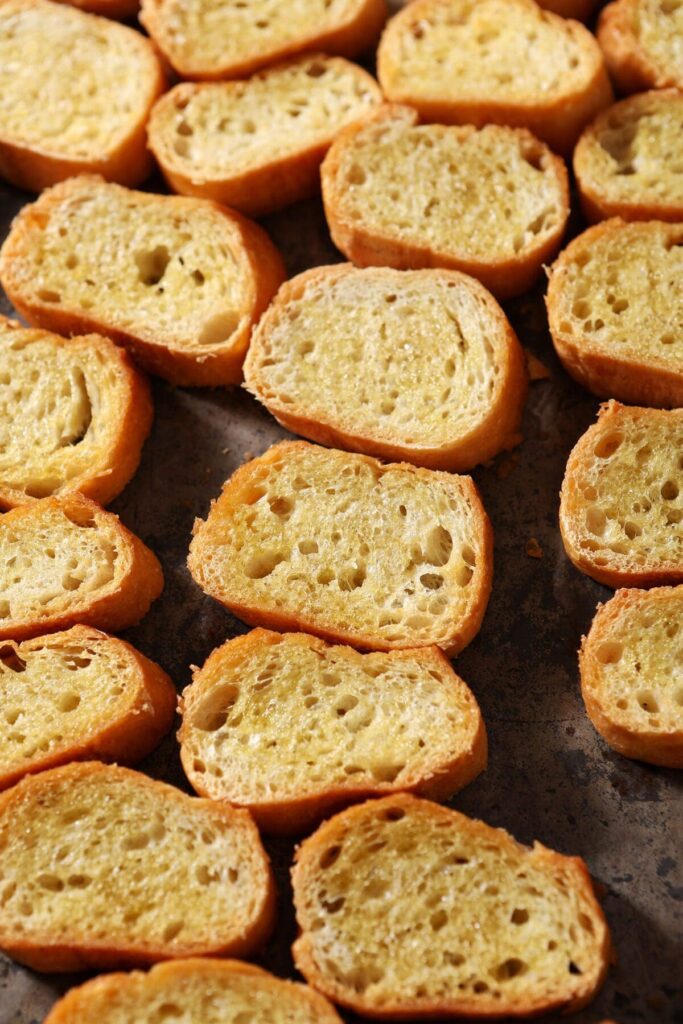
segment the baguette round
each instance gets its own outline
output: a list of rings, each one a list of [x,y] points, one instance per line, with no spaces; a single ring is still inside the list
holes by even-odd
[[[365,649],[386,650],[437,645],[449,653],[458,653],[478,633],[492,585],[492,530],[472,479],[398,464],[383,465],[373,458],[320,448],[303,442],[282,442],[244,466],[229,479],[205,522],[196,520],[188,564],[196,583],[247,623],[285,631],[299,630]]]
[[[472,126],[416,125],[417,113],[405,107],[384,106],[373,120],[344,129],[336,139],[322,165],[322,192],[328,224],[335,245],[357,265],[416,269],[434,267],[459,270],[476,278],[498,298],[515,296],[530,288],[559,248],[569,211],[567,171],[562,160],[526,130],[490,125],[479,130]]]
[[[587,230],[571,242],[552,267],[546,298],[550,330],[555,348],[568,374],[597,395],[643,406],[683,407],[683,360],[679,352],[683,327],[683,295],[680,284],[683,274],[683,226],[656,222],[627,224],[620,220],[610,220]]]
[[[583,640],[580,655],[581,689],[587,712],[595,727],[611,747],[624,756],[671,768],[683,768],[683,586],[655,588],[651,590],[619,590],[607,604],[599,606],[588,635]]]
[[[176,384],[189,386],[238,383],[251,329],[286,275],[281,257],[262,228],[238,214],[206,200],[133,192],[88,175],[62,182],[20,211],[0,252],[0,279],[17,310],[32,324],[68,335],[97,330],[128,349],[144,368]]]
[[[599,19],[597,37],[604,54],[609,73],[618,91],[623,94],[670,87],[683,88],[683,7],[675,0],[616,0],[604,8]]]
[[[598,420],[579,440],[570,454],[560,496],[560,528],[566,552],[577,568],[598,581],[612,587],[646,586],[683,583],[683,410],[666,411],[624,406],[612,401],[602,406]]]
[[[176,692],[166,672],[127,643],[80,624],[68,630],[19,643],[6,639],[0,646],[0,790],[15,784],[21,777],[76,760],[93,759],[134,763],[145,757],[171,728],[176,705]]]
[[[146,146],[146,123],[153,104],[166,86],[161,66],[150,41],[134,30],[50,0],[0,0],[0,93],[4,99],[0,108],[0,175],[19,187],[36,192],[76,174],[97,174],[126,185],[137,185],[151,173],[152,161]]]
[[[0,874],[4,902],[0,925],[0,948],[16,960],[36,970],[52,972],[145,965],[166,959],[201,955],[246,956],[264,943],[272,928],[276,897],[269,862],[248,812],[225,805],[189,797],[172,787],[125,768],[85,761],[29,776],[0,796],[0,847],[3,852]]]
[[[387,100],[415,107],[423,120],[442,124],[505,125],[527,128],[557,151],[569,156],[584,125],[612,101],[612,92],[602,53],[594,37],[583,25],[541,10],[533,0],[412,0],[386,26],[378,52],[378,76]]]
[[[586,867],[581,858],[563,856],[536,843],[532,850],[518,844],[507,833],[430,802],[401,794],[352,807],[326,822],[299,847],[292,875],[297,920],[302,933],[293,946],[295,964],[311,985],[335,1001],[367,1017],[401,1020],[532,1016],[554,1010],[575,1011],[589,1003],[606,977],[611,949],[609,932]]]
[[[411,791],[443,801],[468,784],[485,768],[487,752],[486,731],[475,697],[436,647],[362,655],[348,647],[332,646],[305,634],[281,634],[259,629],[230,641],[213,652],[182,695],[181,760],[191,784],[199,795],[247,807],[262,830],[278,834],[300,834],[330,812],[354,801],[398,791]]]

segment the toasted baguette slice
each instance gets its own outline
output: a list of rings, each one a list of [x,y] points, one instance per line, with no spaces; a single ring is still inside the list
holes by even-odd
[[[608,69],[618,91],[627,94],[644,90],[670,87],[683,88],[683,7],[675,0],[617,0],[605,7],[600,16],[597,33],[598,41],[604,53]]]
[[[583,232],[562,253],[552,269],[546,299],[551,334],[557,352],[566,370],[579,382],[601,397],[614,397],[625,402],[648,406],[683,407],[683,361],[677,350],[681,347],[680,333],[683,326],[683,295],[680,284],[683,274],[683,226],[655,222],[626,224],[620,220],[611,220]]]
[[[430,802],[401,794],[357,806],[332,818],[300,846],[293,872],[294,900],[301,934],[293,946],[295,964],[312,986],[343,1005],[370,1017],[414,1020],[419,1018],[529,1016],[552,1010],[578,1010],[592,999],[606,975],[610,950],[610,936],[583,860],[564,856],[537,844],[531,849],[519,845],[507,833]]]
[[[293,54],[320,51],[350,57],[372,47],[377,39],[388,13],[385,0],[299,0],[295,8],[278,0],[241,0],[240,4],[226,0],[142,0],[141,21],[171,65],[181,77],[200,80],[241,78]]]
[[[602,113],[583,133],[574,153],[574,169],[583,210],[587,219],[592,223],[615,215],[627,220],[646,220],[683,221],[683,94],[675,90],[663,90],[646,93],[623,100]]]
[[[146,756],[172,726],[177,697],[172,683],[162,669],[128,644],[86,626],[76,626],[67,631],[41,637],[18,644],[8,639],[0,647],[0,790],[16,783],[22,776],[76,760],[93,758],[134,763]]]
[[[557,151],[569,155],[584,125],[612,100],[612,93],[602,53],[593,36],[580,24],[541,10],[533,0],[413,0],[392,19],[384,32],[378,52],[378,76],[387,99],[416,108],[423,120],[449,124],[500,124],[527,128]]]
[[[143,443],[151,427],[153,408],[147,380],[134,368],[126,353],[101,336],[93,335],[68,340],[44,331],[23,328],[19,323],[0,316],[0,507],[7,508],[52,495],[76,491],[107,505],[124,487],[137,468]]]
[[[535,0],[540,7],[567,18],[570,18],[584,22],[590,20],[600,4],[601,0]]]
[[[278,252],[259,226],[207,200],[162,196],[130,191],[96,177],[82,176],[56,186],[20,212],[0,252],[0,278],[14,305],[31,324],[67,334],[99,331],[130,350],[141,365],[175,383],[188,386],[238,383],[251,329],[284,278],[284,268]]]
[[[683,768],[683,586],[639,590],[619,590],[608,603],[599,607],[588,636],[584,638],[580,654],[581,687],[584,701],[591,721],[610,746],[627,757],[674,768]]]
[[[281,634],[259,629],[215,649],[182,697],[181,760],[192,786],[200,795],[248,807],[261,829],[280,834],[300,834],[332,810],[363,798],[398,791],[412,791],[437,799],[446,799],[476,777],[485,768],[487,748],[484,724],[474,696],[437,648],[360,655],[350,647],[332,646],[304,634]]]
[[[286,428],[321,443],[433,468],[465,471],[520,441],[519,429],[527,387],[524,354],[508,321],[491,295],[473,278],[446,270],[399,271],[382,268],[357,269],[348,264],[312,269],[284,284],[253,334],[245,366],[246,386]]]
[[[223,804],[191,798],[176,789],[128,769],[89,762],[69,765],[28,777],[0,796],[0,847],[2,851],[3,914],[0,918],[0,947],[13,958],[37,970],[50,972],[149,964],[164,959],[201,955],[247,955],[264,941],[272,927],[275,898],[270,866],[249,813]]]
[[[486,608],[492,580],[492,530],[472,479],[397,464],[383,465],[373,458],[320,448],[303,442],[282,442],[232,475],[205,521],[196,520],[188,563],[192,574],[202,588],[251,625],[308,631],[325,639],[378,650],[436,645],[453,654],[463,648],[477,633]]]
[[[76,174],[98,173],[110,180],[134,186],[150,174],[153,164],[146,147],[146,123],[151,109],[165,85],[159,61],[149,40],[133,30],[49,0],[0,0],[0,143],[0,175],[21,188],[37,191]]]
[[[180,84],[162,97],[155,107],[148,128],[150,145],[171,188],[180,193],[219,201],[252,216],[262,215],[317,194],[320,188],[320,164],[338,130],[365,117],[381,103],[381,92],[375,80],[361,68],[341,58],[314,55],[301,57],[238,82]]]
[[[334,142],[322,166],[322,185],[325,210],[333,241],[347,257],[360,266],[385,265],[403,269],[437,267],[459,270],[477,278],[499,298],[517,295],[529,288],[539,276],[542,265],[557,253],[568,215],[568,189],[566,168],[561,160],[526,130],[491,126],[478,130],[471,126],[416,125],[416,112],[404,107],[388,106],[370,122],[345,128]]]
[[[570,454],[561,491],[560,526],[566,552],[578,569],[610,587],[683,583],[683,410],[665,411],[623,406],[612,400],[602,407],[598,420],[579,440]]]
[[[92,501],[76,493],[59,498],[45,498],[28,505],[13,509],[0,517],[0,638],[25,639],[81,623],[115,631],[135,624],[142,618],[163,588],[162,570],[154,554],[111,513],[105,511]]]
[[[168,1007],[186,1024],[329,1024],[342,1024],[341,1019],[328,1001],[307,986],[278,978],[255,966],[239,961],[219,961],[198,958],[159,964],[145,974],[139,972],[102,976],[73,989],[55,1005],[44,1024],[154,1024],[169,1019]]]

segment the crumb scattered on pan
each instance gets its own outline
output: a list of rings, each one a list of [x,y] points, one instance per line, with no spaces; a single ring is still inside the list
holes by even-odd
[[[529,377],[530,381],[535,381],[551,378],[551,372],[531,351],[525,348],[525,352]]]
[[[538,559],[543,558],[543,552],[536,538],[532,536],[526,543],[525,549],[527,556]]]
[[[230,453],[231,451],[232,450],[228,447],[224,447],[222,450],[222,454],[226,455]]]

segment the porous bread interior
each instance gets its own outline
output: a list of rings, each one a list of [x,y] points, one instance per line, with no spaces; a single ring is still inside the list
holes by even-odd
[[[390,442],[434,447],[445,444],[475,429],[488,415],[502,385],[501,377],[508,340],[505,321],[467,279],[434,271],[403,272],[368,268],[337,275],[334,280],[308,281],[301,295],[272,310],[269,320],[253,338],[246,372],[248,381],[262,400],[306,410],[308,419],[347,424],[347,429]]]
[[[413,470],[403,466],[383,466],[371,459],[310,446],[294,448],[284,444],[276,457],[254,464],[248,482],[241,483],[239,494],[229,492],[231,506],[226,515],[220,498],[193,542],[193,569],[213,595],[279,613],[286,613],[341,633],[372,635],[387,643],[451,645],[454,627],[481,601],[482,548],[481,523],[458,477]]]
[[[49,935],[51,945],[84,943],[88,946],[162,948],[170,950],[220,945],[221,941],[244,932],[258,910],[266,884],[265,870],[255,849],[252,831],[205,803],[141,783],[142,777],[122,778],[114,768],[79,777],[72,774],[42,773],[33,779],[30,795],[14,801],[4,820],[0,820],[0,902],[3,936],[23,940]]]
[[[454,96],[461,100],[483,100],[534,105],[586,88],[595,72],[598,55],[586,47],[585,33],[574,26],[550,17],[526,0],[429,0],[415,4],[387,32],[387,36],[398,49],[386,86],[399,93],[422,99]]]
[[[97,159],[116,148],[144,118],[157,83],[155,61],[141,40],[137,46],[136,34],[124,27],[87,16],[63,4],[21,0],[5,0],[0,6],[0,136],[13,142],[38,147],[43,151],[71,158]]]
[[[561,185],[549,149],[525,131],[492,125],[479,130],[470,127],[412,126],[397,118],[368,124],[338,149],[339,165],[334,182],[336,211],[341,218],[358,222],[358,227],[445,252],[492,262],[507,259],[543,244],[558,229],[563,217]]]
[[[342,127],[368,114],[380,101],[381,93],[356,66],[340,59],[319,56],[300,60],[281,68],[275,68],[240,82],[181,86],[175,89],[157,110],[151,128],[153,141],[163,145],[175,170],[202,180],[245,173],[270,161],[280,161],[306,148],[327,144]]]
[[[385,801],[366,804],[345,828],[342,824],[328,835],[329,845],[301,857],[295,884],[296,914],[321,975],[378,1008],[397,1001],[429,1004],[441,1000],[493,1001],[501,1014],[514,999],[527,1005],[532,998],[569,996],[581,974],[595,977],[601,927],[585,892],[565,865],[549,865],[498,830],[478,826],[459,815],[434,814],[431,805],[423,801],[410,807]]]
[[[480,723],[475,702],[467,687],[436,658],[379,654],[360,655],[349,648],[306,644],[289,635],[273,643],[262,643],[237,650],[226,644],[194,680],[191,704],[185,692],[183,748],[209,797],[244,804],[299,798],[327,788],[409,786],[429,777],[434,768],[450,763],[471,749]]]
[[[630,25],[647,57],[656,66],[660,79],[656,85],[671,84],[683,85],[683,0],[631,0],[630,9]]]
[[[586,652],[592,652],[590,689],[592,697],[598,702],[603,713],[612,721],[632,731],[668,734],[683,729],[683,586],[670,589],[659,588],[639,593],[637,600],[620,609],[618,616],[606,618],[609,603],[598,615],[599,631],[595,637],[588,636]]]

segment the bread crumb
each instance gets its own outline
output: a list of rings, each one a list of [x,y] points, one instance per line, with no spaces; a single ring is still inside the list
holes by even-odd
[[[232,450],[228,447],[226,447],[222,448],[222,454],[226,455],[230,453],[231,451]]]
[[[526,543],[525,551],[527,556],[538,559],[543,558],[543,552],[536,538],[532,536]]]
[[[550,370],[529,350],[525,348],[525,353],[529,378],[531,382],[539,380],[548,379],[552,376]]]

